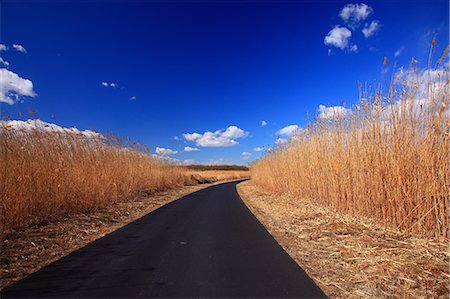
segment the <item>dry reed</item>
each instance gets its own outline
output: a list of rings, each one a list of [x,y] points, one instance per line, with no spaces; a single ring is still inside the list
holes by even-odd
[[[387,88],[383,89],[378,86],[376,91],[370,94],[361,90],[359,103],[346,115],[336,113],[333,117],[325,119],[317,117],[311,125],[294,136],[286,146],[276,149],[251,165],[251,173],[253,181],[270,192],[287,193],[298,198],[307,198],[315,202],[349,214],[371,218],[387,226],[397,228],[405,232],[418,233],[428,237],[448,237],[449,163],[450,138],[449,129],[449,76],[448,65],[442,65],[442,61],[446,59],[447,49],[435,68],[421,71],[414,67],[414,59],[407,72],[397,71]]]
[[[250,171],[248,170],[192,170],[188,170],[187,173],[191,175],[194,179],[196,178],[201,180],[202,178],[206,180],[213,181],[219,181],[232,180],[248,178],[250,177]]]
[[[124,147],[124,142],[115,136],[109,138],[94,136],[87,137],[82,134],[47,132],[37,130],[13,129],[3,125],[0,129],[0,225],[2,236],[14,229],[21,228],[57,217],[88,211],[120,201],[138,191],[153,192],[193,183],[180,167],[165,165],[135,145],[129,144]]]

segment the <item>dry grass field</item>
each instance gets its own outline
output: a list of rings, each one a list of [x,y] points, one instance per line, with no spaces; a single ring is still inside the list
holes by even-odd
[[[309,200],[298,200],[288,195],[279,195],[262,190],[251,181],[238,184],[239,193],[246,204],[271,234],[292,258],[300,265],[325,293],[330,298],[448,298],[449,290],[449,265],[448,244],[447,240],[433,240],[403,233],[393,229],[386,229],[373,221],[340,213],[319,205]]]
[[[408,71],[397,71],[388,87],[379,86],[373,91],[360,90],[360,102],[345,114],[339,113],[327,118],[316,118],[314,122],[291,138],[288,144],[273,151],[251,166],[252,181],[269,192],[286,194],[298,199],[308,199],[320,205],[352,215],[368,217],[386,226],[397,228],[402,231],[427,237],[447,238],[448,232],[450,121],[449,72],[447,63],[442,63],[446,58],[448,48],[433,69],[419,70],[414,67],[414,59]]]
[[[187,184],[189,179],[180,168],[167,166],[136,148],[131,147],[125,148],[112,139],[103,140],[99,137],[64,133],[44,132],[36,130],[19,130],[5,127],[0,130],[0,158],[2,183],[0,187],[0,206],[1,230],[4,234],[12,229],[24,227],[56,217],[64,216],[77,212],[84,212],[115,203],[137,191],[155,192]]]
[[[213,182],[217,181],[232,180],[248,178],[250,177],[250,170],[197,170],[199,171],[191,170],[186,171],[190,176],[194,180],[200,183]]]
[[[184,167],[168,165],[151,156],[143,147],[120,138],[115,135],[101,135],[90,131],[86,133],[70,129],[60,132],[23,128],[13,128],[3,121],[0,128],[0,170],[1,174],[0,195],[0,228],[3,236],[13,231],[81,212],[88,212],[120,202],[141,192],[151,194],[165,190],[187,185],[248,177],[249,171],[229,170],[190,170]]]

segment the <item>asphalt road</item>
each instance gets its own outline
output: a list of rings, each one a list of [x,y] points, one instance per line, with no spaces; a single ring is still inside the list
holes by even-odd
[[[235,181],[214,186],[195,192],[169,204],[86,246],[55,262],[5,289],[1,294],[1,298],[18,297],[104,297],[222,297],[252,297],[278,298],[283,297],[325,297],[325,295],[307,275],[278,244],[249,210],[237,194]]]

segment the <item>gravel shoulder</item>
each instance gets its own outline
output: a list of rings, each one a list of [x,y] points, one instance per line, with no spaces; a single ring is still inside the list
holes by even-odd
[[[250,180],[237,186],[240,196],[259,220],[286,251],[308,274],[330,298],[448,298],[449,290],[449,253],[447,241],[421,239],[392,230],[387,230],[367,220],[347,216],[313,204],[307,200],[297,200],[285,195],[275,195],[265,192],[254,185]]]

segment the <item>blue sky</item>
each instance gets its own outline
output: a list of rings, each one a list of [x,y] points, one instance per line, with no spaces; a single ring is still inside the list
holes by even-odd
[[[2,0],[1,4],[0,53],[1,57],[0,98],[1,113],[16,119],[28,119],[19,115],[31,108],[36,110],[39,119],[66,127],[114,132],[144,143],[152,150],[175,159],[207,163],[247,163],[263,155],[254,148],[273,146],[278,138],[287,138],[294,127],[279,131],[289,125],[305,126],[306,121],[330,106],[352,106],[358,99],[357,81],[383,80],[382,66],[383,56],[404,66],[414,56],[418,58],[421,67],[425,67],[431,38],[436,34],[438,42],[437,52],[441,53],[449,42],[448,1],[382,1],[348,2],[331,1],[255,2],[173,1],[14,1]],[[184,151],[185,147],[195,148],[199,151]]]

